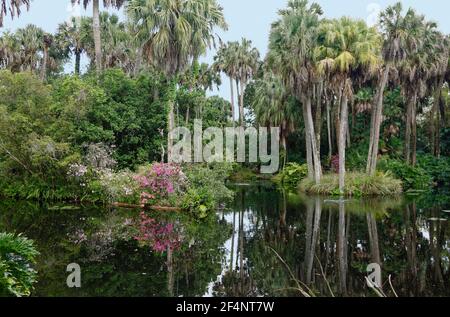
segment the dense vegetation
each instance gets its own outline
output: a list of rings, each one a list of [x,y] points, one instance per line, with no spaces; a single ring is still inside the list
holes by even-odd
[[[99,10],[99,0],[71,0],[86,7],[92,3],[92,17],[82,17],[60,24],[55,34],[50,34],[34,24],[0,35],[0,196],[18,199],[124,204],[140,208],[170,208],[183,211],[196,222],[210,221],[210,216],[233,196],[224,185],[234,167],[227,164],[178,165],[165,163],[174,143],[166,136],[174,127],[183,125],[191,128],[195,119],[203,119],[203,128],[234,126],[249,127],[280,126],[282,169],[275,180],[289,188],[299,188],[308,193],[356,196],[398,194],[404,191],[421,191],[450,188],[449,37],[438,30],[438,25],[412,9],[404,10],[400,2],[383,10],[376,27],[369,26],[363,21],[350,18],[325,19],[320,5],[303,0],[289,0],[286,8],[280,11],[269,35],[269,50],[264,60],[248,39],[224,43],[215,37],[215,28],[227,29],[222,9],[215,0],[129,0],[103,1],[105,6],[124,10],[126,19]],[[28,295],[32,276],[24,276],[25,282],[7,279],[9,265],[1,256],[0,282],[14,295]],[[33,6],[30,0],[11,1],[0,0],[0,28],[4,23],[3,17],[9,12],[14,17]],[[221,74],[230,81],[231,101],[208,95],[208,90],[221,84]],[[144,212],[140,223],[143,236],[161,229],[146,225],[154,223]],[[199,58],[216,44],[217,50],[213,65],[201,64]],[[233,166],[244,174],[258,169],[258,163]],[[28,243],[20,237],[6,235],[0,237],[15,243]],[[30,244],[24,257],[31,263],[35,254]],[[90,60],[86,70],[82,69],[82,56]],[[73,74],[64,70],[68,63],[74,64]],[[173,226],[162,228],[172,232]]]

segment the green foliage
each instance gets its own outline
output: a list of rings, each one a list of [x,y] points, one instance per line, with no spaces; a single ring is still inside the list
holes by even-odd
[[[194,218],[199,219],[203,219],[207,217],[211,212],[214,212],[216,206],[216,202],[211,190],[208,190],[206,187],[196,188],[195,187],[188,190],[184,198],[181,206],[184,211],[188,211]]]
[[[426,171],[426,173],[431,176],[435,187],[446,189],[450,188],[450,157],[445,157],[437,158],[431,155],[419,155],[417,165],[421,168]]]
[[[35,249],[33,241],[19,235],[16,235],[9,233],[0,232],[0,296],[29,296],[31,292],[33,284],[36,282],[36,272],[30,265],[35,263],[35,258],[40,253]]]
[[[301,165],[297,163],[289,163],[285,166],[284,170],[279,173],[274,179],[274,181],[285,186],[289,188],[296,188],[301,180],[308,176],[308,168],[306,164]]]
[[[385,196],[399,194],[402,192],[402,183],[400,180],[396,179],[389,173],[378,172],[373,177],[363,173],[347,173],[345,179],[344,196]],[[311,194],[330,195],[339,195],[339,178],[337,174],[326,174],[321,180],[320,184],[316,184],[313,180],[307,178],[300,182],[299,187],[301,191]]]
[[[431,176],[427,172],[427,171],[420,167],[414,167],[404,162],[396,160],[388,159],[386,160],[381,160],[379,164],[379,168],[380,170],[392,173],[395,177],[401,180],[403,184],[403,188],[406,190],[429,190],[432,184],[432,180]]]
[[[191,165],[187,165],[184,170],[189,183],[189,188],[183,199],[182,205],[182,209],[189,211],[193,215],[197,218],[202,219],[206,217],[210,213],[215,211],[220,206],[218,205],[230,201],[233,197],[233,192],[225,186],[226,179],[228,178],[232,170],[231,164],[211,164],[205,165],[193,164]]]

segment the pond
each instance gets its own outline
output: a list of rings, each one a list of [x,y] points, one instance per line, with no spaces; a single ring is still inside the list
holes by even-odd
[[[0,204],[0,231],[21,233],[34,240],[40,253],[37,264],[38,278],[32,296],[300,296],[304,295],[327,296],[379,296],[366,285],[366,269],[369,263],[381,263],[383,292],[387,296],[450,296],[450,231],[447,195],[431,195],[375,199],[358,199],[342,200],[326,197],[309,197],[275,188],[271,183],[229,185],[236,193],[234,202],[215,216],[202,221],[192,221],[185,214],[149,213],[143,218],[139,210],[131,210],[90,206],[38,205],[32,203],[3,200]],[[72,262],[81,266],[81,288],[69,288],[66,283],[67,275],[66,268]]]

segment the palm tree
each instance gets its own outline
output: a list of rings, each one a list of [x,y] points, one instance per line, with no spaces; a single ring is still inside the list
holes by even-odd
[[[305,134],[308,169],[308,176],[314,179],[316,183],[319,183],[322,175],[322,169],[320,159],[320,146],[317,144],[312,115],[312,100],[314,85],[316,78],[316,65],[314,52],[318,44],[319,27],[320,17],[323,13],[321,8],[316,2],[309,6],[307,0],[290,0],[288,3],[288,8],[279,11],[280,19],[272,24],[269,46],[269,51],[267,60],[274,73],[278,74],[293,95],[302,103],[305,128]]]
[[[175,124],[174,111],[174,105],[176,94],[177,76],[185,70],[189,64],[198,59],[214,42],[214,28],[218,27],[226,29],[226,25],[222,10],[216,0],[192,0],[188,1],[172,0],[154,0],[150,1],[130,0],[127,9],[127,13],[133,23],[139,26],[138,37],[144,38],[144,53],[149,63],[166,75],[170,84],[166,98],[168,105],[168,126],[169,134],[173,129]],[[170,158],[173,141],[169,136],[168,141],[168,152]]]
[[[49,50],[54,40],[52,35],[47,33],[44,33],[43,38],[43,53],[41,65],[40,76],[40,78],[43,82],[46,78],[47,74],[47,69],[49,61]]]
[[[251,106],[255,114],[257,123],[263,126],[276,126],[280,127],[280,139],[285,152],[284,159],[284,166],[287,159],[287,139],[290,134],[295,131],[296,124],[300,120],[297,109],[298,105],[295,99],[288,94],[281,79],[269,71],[264,73],[264,77],[256,81],[255,86],[255,95]]]
[[[26,5],[26,9],[29,10],[31,0],[1,0],[0,3],[0,27],[3,27],[3,20],[4,16],[8,14],[8,12],[9,12],[12,18],[21,14],[21,7]]]
[[[8,69],[14,72],[19,71],[21,66],[21,61],[20,54],[21,48],[18,40],[17,39],[15,34],[7,31],[0,37],[0,67]]]
[[[86,9],[90,2],[94,3],[93,4],[93,33],[95,52],[95,58],[96,68],[98,72],[102,70],[102,54],[101,37],[100,14],[100,6],[99,4],[100,0],[71,0],[73,5],[82,3],[85,9]],[[118,9],[122,7],[127,0],[103,0],[104,7],[113,7]]]
[[[230,82],[231,100],[231,107],[232,119],[234,123],[236,120],[235,97],[234,94],[234,83],[236,79],[237,73],[237,69],[236,54],[239,43],[237,42],[229,42],[226,44],[222,44],[215,57],[213,67],[217,72],[222,72],[228,76]]]
[[[364,21],[343,17],[338,20],[334,20],[323,23],[321,27],[321,45],[317,48],[316,53],[318,57],[318,69],[319,73],[323,73],[326,68],[331,73],[336,83],[335,94],[340,97],[340,109],[338,145],[339,153],[339,189],[341,194],[344,194],[345,178],[345,166],[346,142],[348,127],[348,101],[353,99],[353,88],[354,82],[358,74],[363,74],[364,79],[375,73],[381,62],[380,50],[381,48],[381,39],[375,28],[369,28]]]
[[[89,29],[90,26],[88,18],[82,17],[81,19],[73,18],[70,23],[66,22],[59,25],[55,36],[55,40],[58,46],[69,55],[69,54],[75,56],[75,74],[78,75],[80,74],[81,55],[86,52],[88,47],[90,38]]]
[[[381,30],[383,38],[383,45],[382,52],[384,63],[384,67],[380,72],[380,76],[377,91],[374,100],[374,105],[372,108],[372,114],[370,134],[370,140],[367,164],[367,173],[373,175],[376,171],[381,126],[382,120],[384,91],[389,79],[389,75],[392,70],[395,70],[399,63],[416,50],[418,38],[413,35],[417,34],[418,22],[415,18],[415,11],[410,8],[404,16],[402,14],[402,5],[400,2],[392,6],[389,6],[380,16],[379,26]]]
[[[243,38],[236,51],[234,55],[234,60],[236,67],[236,72],[235,76],[236,86],[238,94],[239,106],[239,111],[240,125],[243,126],[245,121],[244,108],[244,96],[246,88],[249,82],[253,77],[257,71],[260,64],[259,59],[260,55],[257,49],[252,47],[252,42],[248,40]]]
[[[32,72],[36,71],[41,62],[41,58],[40,53],[44,51],[44,38],[45,32],[40,28],[32,24],[28,24],[25,28],[18,29],[16,32],[16,39],[20,46],[20,58],[21,70],[28,70]]]

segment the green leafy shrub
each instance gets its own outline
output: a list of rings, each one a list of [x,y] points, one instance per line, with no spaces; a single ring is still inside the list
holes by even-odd
[[[414,167],[404,162],[396,160],[382,160],[379,164],[379,169],[383,171],[388,171],[403,182],[403,188],[406,190],[429,190],[432,185],[432,177],[428,174],[426,170],[418,166]]]
[[[1,232],[0,235],[0,296],[29,296],[31,292],[33,285],[36,281],[36,272],[30,265],[35,263],[35,257],[40,253],[35,249],[33,241],[19,235]]]
[[[418,156],[418,160],[417,165],[428,173],[432,178],[434,185],[441,188],[450,188],[450,158],[444,157],[438,158],[434,156],[430,155],[422,155]]]
[[[189,212],[194,218],[198,219],[202,219],[206,218],[209,214],[215,210],[217,203],[211,191],[204,187],[199,188],[193,188],[189,189],[184,198],[181,206],[183,210]]]
[[[373,177],[363,173],[347,173],[345,179],[344,195],[349,196],[386,196],[402,193],[402,183],[400,180],[396,179],[389,173],[378,172]],[[320,184],[316,184],[313,180],[306,178],[302,181],[300,183],[299,187],[301,191],[312,194],[331,195],[339,195],[339,178],[338,174],[325,174],[321,180]]]
[[[294,188],[297,187],[300,181],[307,177],[308,172],[308,168],[306,164],[301,165],[297,163],[288,163],[282,172],[281,172],[273,179],[278,183],[290,188]]]

